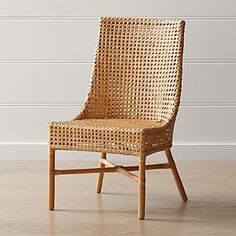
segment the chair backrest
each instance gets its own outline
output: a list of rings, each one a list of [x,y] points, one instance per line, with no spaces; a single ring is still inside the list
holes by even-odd
[[[181,85],[182,77],[182,64],[184,29],[184,21],[180,20],[168,20],[144,18],[128,18],[102,17],[100,21],[100,28],[98,46],[96,52],[95,62],[89,94],[83,110],[81,114],[76,118],[110,118],[141,119],[156,120],[166,123],[176,116],[180,100]]]

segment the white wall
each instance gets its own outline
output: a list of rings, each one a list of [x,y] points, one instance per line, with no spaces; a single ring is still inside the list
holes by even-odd
[[[174,140],[177,159],[236,159],[235,147],[236,141],[236,95],[235,91],[236,51],[236,2],[232,0],[132,0],[102,0],[98,1],[86,0],[0,0],[0,132],[0,159],[47,159],[47,126],[50,120],[58,120],[71,119],[80,109],[85,99],[86,93],[90,79],[91,67],[96,44],[99,16],[119,16],[178,17],[186,20],[186,28],[183,93],[181,106],[177,120]]]

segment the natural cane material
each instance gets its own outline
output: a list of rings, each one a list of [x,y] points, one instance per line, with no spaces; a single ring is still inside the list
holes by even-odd
[[[170,154],[174,124],[180,101],[182,74],[182,66],[184,22],[180,20],[165,20],[145,18],[128,18],[102,17],[100,23],[100,29],[91,84],[87,100],[81,112],[72,121],[56,122],[51,122],[49,134],[50,150],[76,150],[102,152],[99,168],[87,169],[88,173],[98,173],[97,192],[101,191],[104,172],[118,172],[138,181],[139,189],[139,218],[144,219],[145,197],[145,184],[146,156],[159,151],[167,150],[169,164],[164,164],[163,168],[174,168],[173,172],[176,181],[181,181],[177,174],[177,170]],[[131,155],[139,157],[139,176],[130,173],[125,168],[114,166],[105,167],[106,153],[113,153]],[[86,170],[63,171],[55,170],[53,174],[86,173]],[[51,176],[53,165],[50,169],[50,182],[54,186],[54,180]],[[54,197],[54,192],[50,187],[50,198]],[[51,151],[51,158],[54,158]],[[52,209],[52,199],[50,205]]]

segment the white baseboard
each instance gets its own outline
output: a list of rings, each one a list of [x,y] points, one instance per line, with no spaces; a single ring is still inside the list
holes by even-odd
[[[173,146],[173,154],[176,160],[236,160],[236,144],[178,144]],[[48,147],[46,143],[0,143],[0,160],[47,160],[47,153]],[[57,153],[57,158],[61,160],[97,160],[98,157],[98,153],[86,152],[69,152],[61,151]],[[163,153],[159,153],[151,156],[150,159],[156,158],[163,159]],[[125,162],[133,159],[133,157],[123,156]],[[112,159],[120,159],[120,155],[115,155],[110,155]]]

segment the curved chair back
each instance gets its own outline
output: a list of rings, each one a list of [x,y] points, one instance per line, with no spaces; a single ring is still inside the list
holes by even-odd
[[[180,101],[181,84],[182,76],[182,62],[184,31],[184,21],[178,20],[166,20],[142,18],[124,18],[102,17],[100,23],[100,27],[99,38],[91,84],[87,100],[82,113],[76,118],[115,118],[156,120],[166,123],[175,118]]]

